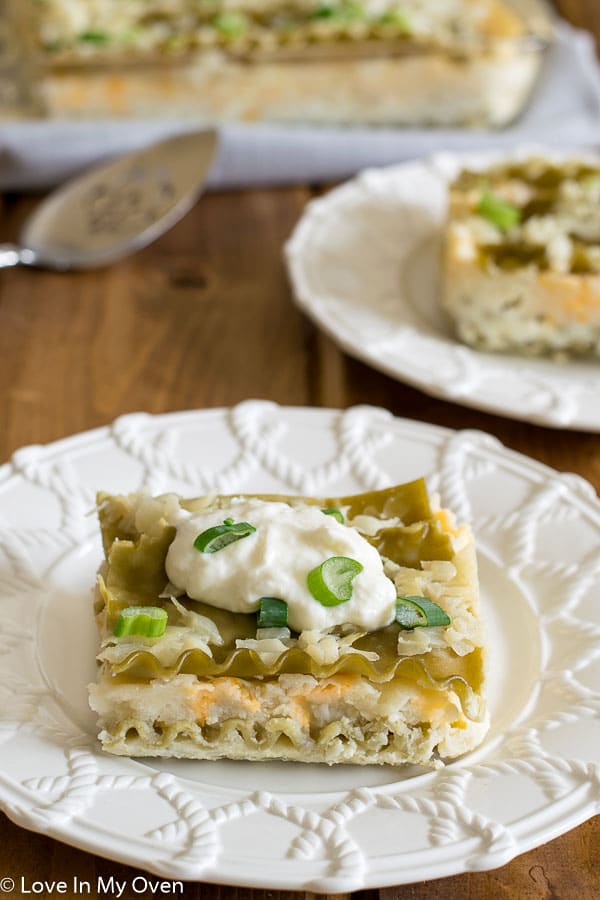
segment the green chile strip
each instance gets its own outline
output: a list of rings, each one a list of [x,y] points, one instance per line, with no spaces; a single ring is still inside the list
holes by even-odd
[[[228,518],[224,520],[223,525],[214,526],[200,533],[194,541],[194,548],[203,553],[213,553],[223,549],[230,544],[250,535],[256,531],[256,528],[247,522],[234,523],[232,519]]]

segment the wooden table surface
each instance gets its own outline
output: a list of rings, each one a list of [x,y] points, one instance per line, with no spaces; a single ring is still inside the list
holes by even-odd
[[[230,405],[252,396],[287,404],[344,407],[358,403],[381,405],[400,415],[452,427],[484,429],[509,446],[561,470],[577,472],[600,489],[600,435],[551,430],[497,417],[434,399],[403,385],[347,357],[309,323],[291,303],[280,248],[314,191],[302,187],[283,190],[259,190],[208,195],[177,227],[150,248],[106,270],[82,274],[61,274],[23,270],[3,270],[0,280],[0,462],[22,445],[46,442],[107,423],[127,411],[144,410],[151,412]],[[400,898],[547,900],[597,900],[600,896],[600,821],[599,817],[494,871],[468,874],[419,884],[359,893],[361,897]],[[22,829],[0,815],[0,877],[24,875],[29,881],[85,879],[95,883],[97,874],[126,881],[125,900],[136,896],[131,885],[137,870],[107,861]],[[15,239],[21,223],[39,198],[7,196],[0,203],[1,240]],[[295,894],[186,884],[184,897],[210,900],[221,896],[276,900]],[[600,34],[600,0],[563,0],[558,4],[569,19]]]

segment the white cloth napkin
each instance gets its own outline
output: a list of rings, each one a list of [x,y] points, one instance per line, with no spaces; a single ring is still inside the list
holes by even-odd
[[[555,46],[548,55],[542,76],[525,115],[514,125],[502,131],[451,129],[350,128],[243,124],[222,126],[220,152],[208,182],[211,188],[322,182],[346,177],[367,166],[388,164],[442,150],[477,150],[531,142],[574,147],[600,146],[600,73],[592,36],[559,22]],[[103,120],[97,121],[40,120],[3,123],[0,127],[0,189],[32,189],[49,187],[107,157],[131,151],[168,135],[190,129],[190,121]]]

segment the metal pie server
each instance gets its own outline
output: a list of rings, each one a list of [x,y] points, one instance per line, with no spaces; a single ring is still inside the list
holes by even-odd
[[[177,135],[103,165],[75,178],[51,193],[27,220],[21,232],[19,245],[0,244],[0,268],[21,265],[63,270],[91,268],[106,265],[149,244],[177,223],[192,207],[200,194],[218,147],[217,132],[208,130]]]

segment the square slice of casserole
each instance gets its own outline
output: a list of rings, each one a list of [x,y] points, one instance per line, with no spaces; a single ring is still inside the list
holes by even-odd
[[[185,500],[171,494],[159,497],[98,495],[98,506],[105,556],[98,575],[95,606],[101,639],[98,682],[90,688],[91,706],[99,715],[99,737],[105,750],[120,755],[260,760],[277,759],[330,763],[440,765],[440,759],[458,756],[480,744],[488,727],[484,690],[484,641],[480,614],[474,539],[467,525],[456,526],[451,512],[431,505],[423,480],[355,496],[322,499],[264,495],[216,496]],[[143,629],[143,622],[160,622],[163,633]]]
[[[444,304],[453,319],[459,338],[468,344],[484,350],[520,352],[526,354],[600,354],[600,161],[591,157],[585,161],[572,160],[559,163],[538,157],[499,165],[484,171],[463,171],[451,185],[444,260]]]

